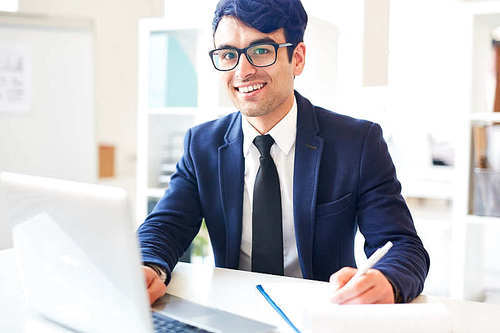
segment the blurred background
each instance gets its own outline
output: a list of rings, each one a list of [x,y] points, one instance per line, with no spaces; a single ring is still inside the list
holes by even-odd
[[[316,104],[344,114],[375,121],[381,124],[417,229],[431,257],[431,268],[424,293],[500,304],[500,160],[500,31],[500,1],[446,0],[399,1],[395,0],[301,0],[310,18],[305,37],[307,51],[305,72],[296,79],[296,89]],[[0,0],[0,170],[119,186],[128,190],[135,219],[139,225],[163,194],[182,151],[184,133],[189,127],[234,111],[206,54],[212,48],[211,19],[217,1],[211,0]],[[206,229],[203,225],[201,231],[182,260],[214,265]],[[8,227],[0,222],[0,249],[12,246]],[[357,261],[364,261],[361,235],[357,239]]]

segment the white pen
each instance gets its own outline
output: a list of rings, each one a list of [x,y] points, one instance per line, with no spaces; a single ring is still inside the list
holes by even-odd
[[[370,256],[362,267],[358,268],[357,272],[356,273],[348,282],[344,287],[344,288],[349,286],[358,278],[365,273],[377,263],[389,250],[393,245],[392,242],[388,241],[384,246],[378,249]]]

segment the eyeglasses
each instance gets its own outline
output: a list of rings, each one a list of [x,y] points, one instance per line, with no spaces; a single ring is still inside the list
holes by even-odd
[[[215,68],[220,71],[229,71],[235,68],[238,64],[241,54],[245,54],[246,58],[253,66],[260,67],[265,67],[273,65],[276,61],[277,57],[277,52],[279,48],[292,46],[295,44],[289,43],[283,43],[281,44],[268,42],[270,43],[262,43],[251,45],[243,49],[235,48],[221,48],[215,49],[209,52],[209,55]]]

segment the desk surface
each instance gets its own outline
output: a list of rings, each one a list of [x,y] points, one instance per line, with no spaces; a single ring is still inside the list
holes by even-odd
[[[278,282],[282,285],[288,283],[298,286],[307,286],[313,289],[324,285],[324,282],[307,280],[218,268],[202,265],[179,263],[176,267],[172,276],[172,280],[167,289],[168,293],[205,305],[210,306],[251,318],[257,319],[278,326],[282,326],[282,320],[269,306],[255,288],[257,284],[271,285]],[[25,323],[26,319],[30,317],[30,312],[25,302],[15,268],[15,254],[13,249],[0,251],[0,307],[2,311],[0,317],[0,332],[26,332]],[[452,317],[453,332],[500,332],[500,306],[488,304],[456,300],[440,297],[420,296],[413,302],[418,303],[443,303],[449,310]]]

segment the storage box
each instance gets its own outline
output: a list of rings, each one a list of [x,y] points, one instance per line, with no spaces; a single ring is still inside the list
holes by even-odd
[[[474,208],[473,212],[475,215],[486,216],[493,216],[500,217],[500,171],[496,171],[487,169],[475,168],[473,172],[474,201]]]

